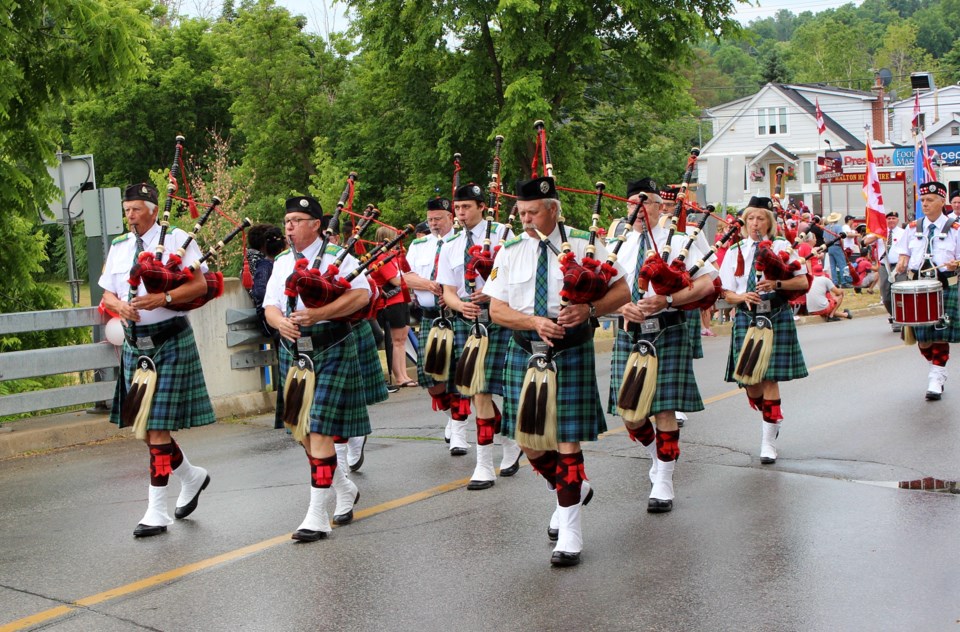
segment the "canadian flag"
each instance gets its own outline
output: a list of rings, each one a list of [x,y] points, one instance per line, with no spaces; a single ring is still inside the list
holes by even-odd
[[[887,234],[884,206],[879,178],[869,138],[866,147],[866,167],[863,184],[863,195],[866,202],[866,223],[868,233],[874,234],[885,239]]]
[[[818,99],[816,99],[816,120],[818,132],[821,135],[825,133],[826,127],[822,111],[819,105]]]

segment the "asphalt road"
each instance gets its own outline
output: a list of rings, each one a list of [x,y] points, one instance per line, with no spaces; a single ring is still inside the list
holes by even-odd
[[[451,458],[442,439],[441,418],[418,389],[405,389],[371,410],[374,429],[362,470],[353,476],[362,491],[356,521],[317,543],[299,545],[288,538],[303,517],[308,498],[308,468],[302,451],[266,417],[182,432],[177,438],[192,461],[209,469],[213,479],[195,514],[158,537],[136,541],[131,534],[145,507],[147,455],[142,443],[118,440],[0,463],[0,629],[113,630],[944,630],[960,626],[959,496],[951,493],[897,490],[897,482],[927,477],[960,480],[960,373],[948,381],[942,402],[925,402],[926,364],[914,348],[901,347],[881,316],[799,329],[811,377],[783,385],[784,421],[777,464],[759,464],[760,417],[722,377],[730,338],[705,339],[706,358],[695,363],[707,410],[692,415],[682,433],[673,513],[646,514],[648,460],[644,448],[629,441],[615,417],[599,442],[585,445],[586,471],[597,493],[584,512],[585,549],[580,567],[552,569],[545,530],[553,502],[529,466],[486,491],[466,491],[474,456]],[[606,387],[609,355],[601,356],[601,389]],[[171,478],[171,507],[178,487]]]

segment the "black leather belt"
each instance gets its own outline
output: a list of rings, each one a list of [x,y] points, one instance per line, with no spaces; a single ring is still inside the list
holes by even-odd
[[[941,284],[944,290],[948,290],[950,285],[950,280],[958,276],[958,271],[950,271],[944,272],[937,270],[936,278]],[[922,273],[917,271],[911,271],[911,275],[914,280],[919,279],[923,279]]]
[[[685,322],[685,317],[681,311],[665,311],[647,318],[641,323],[626,323],[623,316],[618,316],[618,327],[630,332],[653,333],[669,327],[681,324]]]
[[[168,340],[173,337],[190,328],[190,324],[186,317],[181,316],[171,319],[167,325],[151,336],[134,336],[127,334],[125,336],[128,343],[133,347],[142,351],[147,351],[159,347]]]
[[[594,336],[594,328],[590,327],[586,322],[574,329],[567,329],[565,337],[561,339],[551,339],[553,346],[552,348],[554,353],[581,345],[591,340]],[[532,346],[531,342],[541,340],[539,336],[536,332],[528,331],[513,331],[513,340],[522,348],[527,352],[532,353]]]
[[[323,330],[319,332],[314,332],[302,338],[298,339],[298,349],[301,351],[307,351],[303,348],[302,339],[308,337],[313,345],[313,350],[322,350],[338,342],[348,335],[352,330],[352,325],[348,322],[330,322],[323,325]]]
[[[428,319],[432,320],[440,317],[441,313],[441,310],[436,308],[422,308],[422,315],[424,319]]]

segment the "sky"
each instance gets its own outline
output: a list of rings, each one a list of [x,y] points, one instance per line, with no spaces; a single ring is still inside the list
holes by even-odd
[[[344,4],[329,0],[276,0],[278,4],[287,8],[293,13],[308,17],[308,30],[322,34],[344,29],[347,23],[344,15],[346,10]],[[737,5],[736,17],[741,23],[746,24],[753,20],[774,16],[780,9],[788,9],[796,14],[809,10],[815,13],[847,4],[850,0],[754,0],[752,4],[760,6]],[[190,15],[208,14],[220,3],[215,0],[180,0],[182,11]],[[851,0],[856,6],[863,0]]]

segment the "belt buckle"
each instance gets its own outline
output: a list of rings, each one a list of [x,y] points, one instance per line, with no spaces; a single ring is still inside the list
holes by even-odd
[[[756,309],[757,313],[770,313],[772,310],[771,300],[765,299],[758,304]]]
[[[145,351],[153,350],[155,347],[153,340],[151,336],[138,336],[136,339],[136,346],[138,350]]]
[[[660,332],[661,328],[660,324],[659,319],[655,318],[649,318],[651,319],[646,319],[640,323],[640,329],[642,334],[651,334]]]
[[[955,275],[947,278],[947,285],[950,286],[954,286],[958,284],[958,277]]]
[[[531,347],[531,353],[534,355],[542,355],[546,354],[549,348],[548,342],[540,341],[530,341]]]
[[[482,323],[489,323],[491,322],[490,318],[489,307],[485,306],[480,308],[479,319]]]
[[[311,336],[302,336],[297,339],[297,349],[302,352],[303,351],[314,351],[313,340]]]

